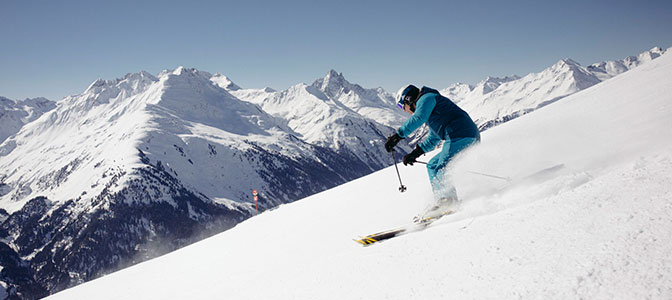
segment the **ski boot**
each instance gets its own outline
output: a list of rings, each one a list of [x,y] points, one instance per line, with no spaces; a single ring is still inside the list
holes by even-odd
[[[454,198],[442,198],[435,203],[428,206],[422,213],[418,215],[413,218],[413,222],[419,224],[435,220],[445,215],[453,213],[456,209],[458,204],[458,199]]]

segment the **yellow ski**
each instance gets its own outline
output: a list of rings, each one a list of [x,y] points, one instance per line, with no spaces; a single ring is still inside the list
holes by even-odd
[[[435,221],[444,216],[454,213],[454,211],[449,210],[437,216],[424,218],[410,225],[405,226],[398,228],[384,231],[365,236],[354,240],[356,242],[364,246],[368,246],[375,243],[393,238],[407,233],[421,230],[425,228]]]

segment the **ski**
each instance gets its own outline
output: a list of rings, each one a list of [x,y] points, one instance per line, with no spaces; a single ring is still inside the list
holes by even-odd
[[[373,234],[363,237],[359,239],[355,239],[356,242],[362,244],[363,246],[367,246],[375,243],[395,237],[400,234],[406,231],[406,228],[399,228],[397,229],[389,230]]]
[[[454,213],[451,209],[439,215],[431,217],[427,217],[408,225],[394,229],[384,231],[372,234],[362,237],[358,239],[354,239],[354,241],[364,246],[367,246],[399,236],[408,233],[421,230],[429,226],[430,224],[444,216]]]

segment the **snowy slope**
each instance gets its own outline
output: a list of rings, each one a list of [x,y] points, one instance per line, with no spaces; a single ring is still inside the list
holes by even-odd
[[[672,55],[668,53],[617,77],[579,92],[551,105],[483,133],[483,143],[458,160],[453,173],[463,202],[460,213],[442,219],[428,229],[365,248],[350,241],[354,237],[406,223],[431,196],[423,167],[402,168],[402,175],[409,189],[404,195],[397,192],[395,168],[388,168],[349,183],[268,212],[240,224],[236,228],[164,256],[55,295],[48,299],[209,299],[227,297],[238,299],[506,299],[668,299],[672,297],[672,237],[670,233],[672,213],[672,110]],[[472,173],[474,171],[509,177],[511,182]]]

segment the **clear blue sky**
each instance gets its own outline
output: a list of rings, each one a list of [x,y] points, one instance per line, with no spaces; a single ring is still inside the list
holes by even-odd
[[[0,5],[0,95],[15,99],[44,96],[56,101],[67,95],[80,93],[96,78],[112,79],[143,70],[156,74],[162,70],[182,66],[223,73],[244,88],[261,88],[268,86],[280,90],[301,82],[309,83],[333,69],[343,73],[348,80],[368,88],[381,86],[391,92],[408,82],[442,89],[455,82],[475,83],[488,76],[521,75],[539,71],[568,56],[583,65],[634,55],[656,46],[667,48],[672,46],[672,1],[572,1],[389,1],[317,1],[124,1],[61,1],[1,0]]]

